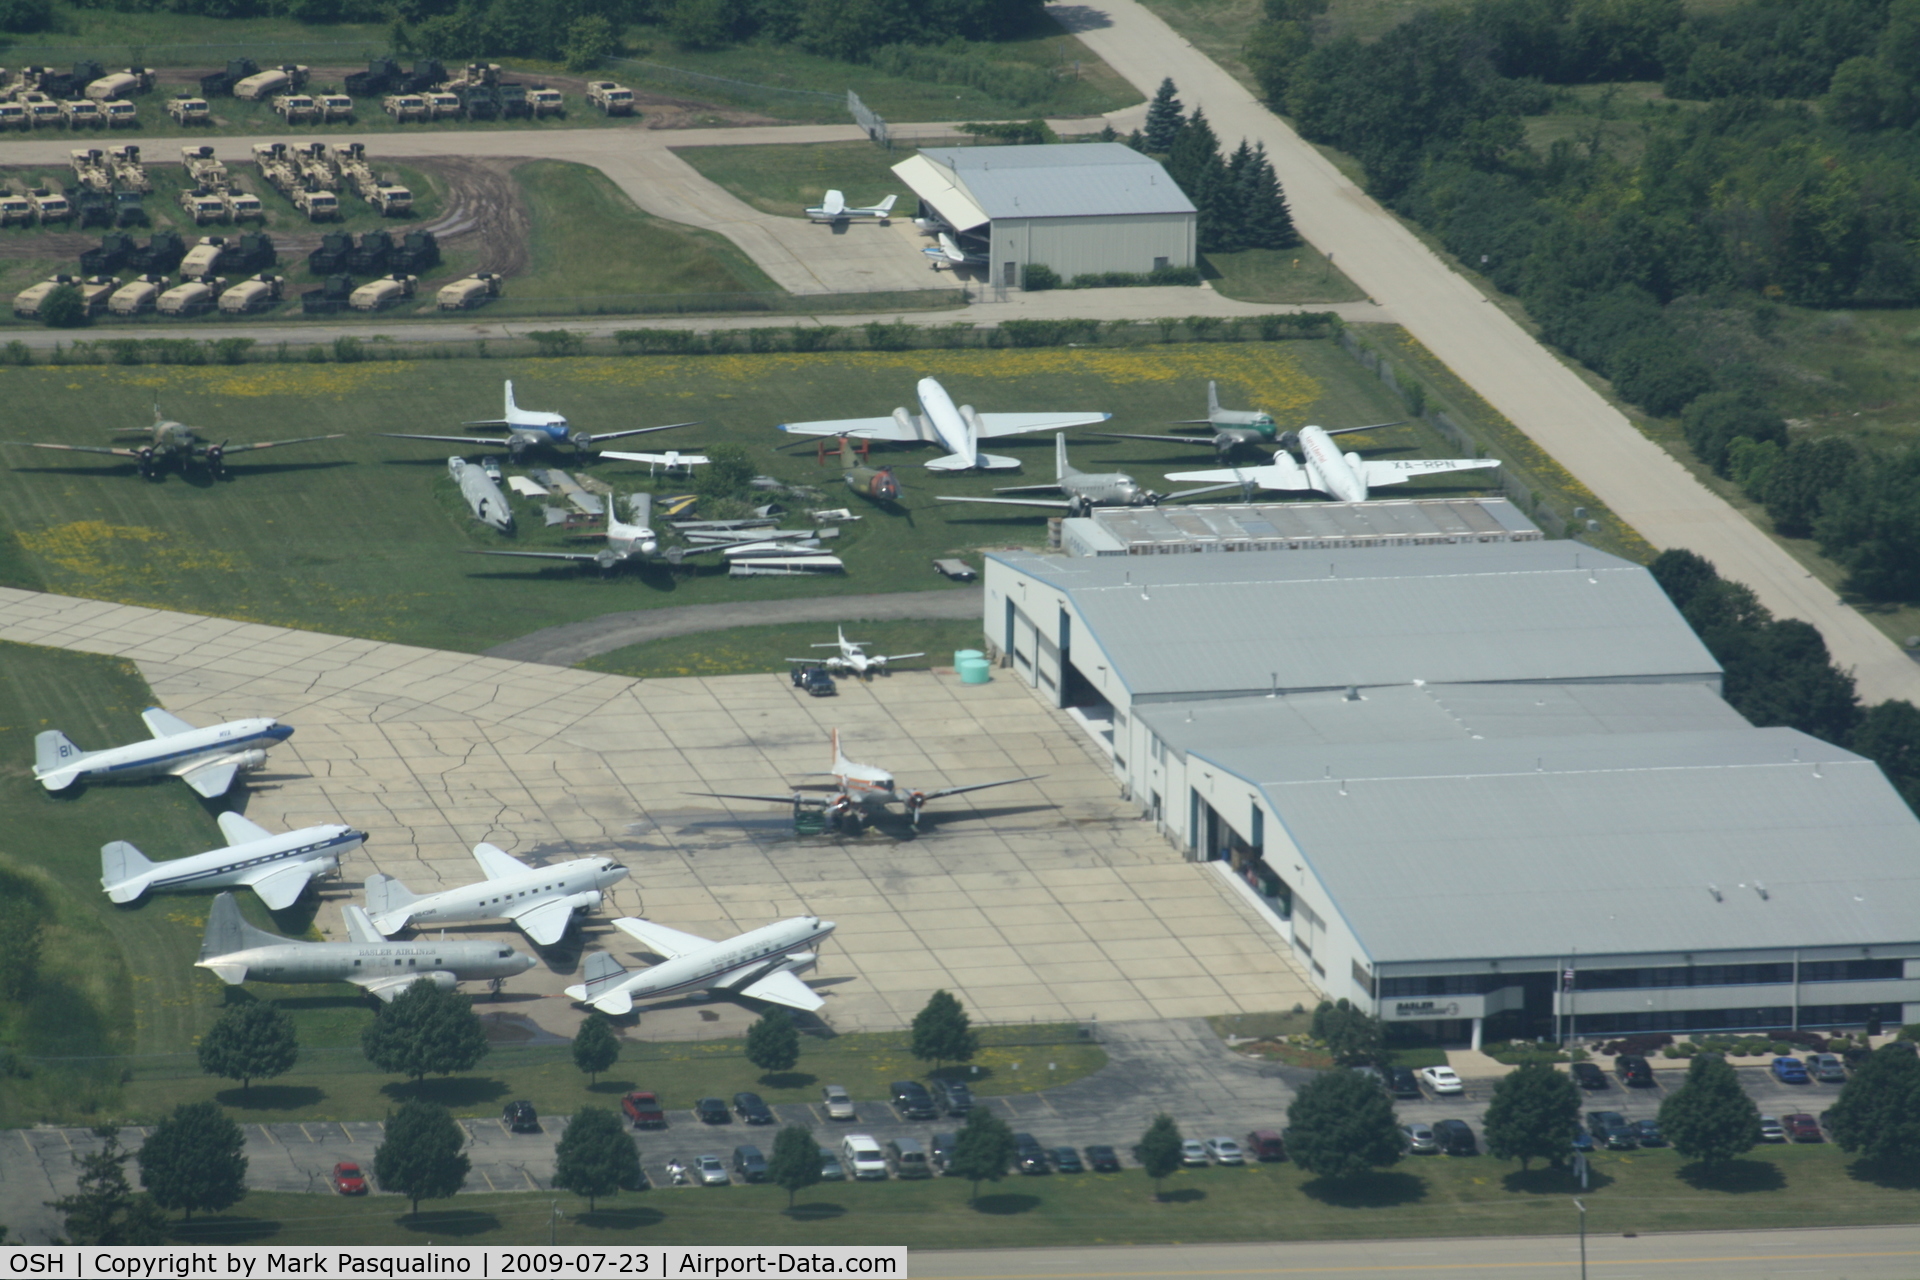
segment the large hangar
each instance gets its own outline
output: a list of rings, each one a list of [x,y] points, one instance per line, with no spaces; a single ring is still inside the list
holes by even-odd
[[[1117,778],[1145,815],[1194,859],[1216,861],[1264,907],[1322,993],[1478,1046],[1490,1019],[1497,1035],[1841,1026],[1920,1019],[1920,824],[1873,762],[1790,729],[1750,727],[1720,696],[1719,669],[1643,567],[1564,541],[1382,548],[1358,552],[1060,558],[1013,552],[988,556],[986,628],[1013,671],[1104,739]]]
[[[894,167],[894,171],[918,198],[923,216],[934,216],[950,228],[964,248],[988,254],[988,279],[992,284],[1017,288],[1027,265],[1044,264],[1064,278],[1103,272],[1147,273],[1160,268],[1189,268],[1195,264],[1198,211],[1158,162],[1119,143],[1062,144],[928,149]]]

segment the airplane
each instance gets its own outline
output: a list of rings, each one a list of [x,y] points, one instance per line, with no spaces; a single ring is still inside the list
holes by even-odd
[[[461,981],[487,979],[497,984],[534,966],[538,959],[497,942],[426,939],[396,943],[383,940],[361,907],[349,904],[342,907],[350,941],[308,942],[292,940],[253,927],[243,920],[234,894],[228,890],[215,897],[196,967],[207,968],[231,986],[250,981],[283,984],[352,983],[388,1003],[417,981],[430,981],[448,990]]]
[[[1208,381],[1208,417],[1197,420],[1183,420],[1172,425],[1203,425],[1213,428],[1212,443],[1221,462],[1237,447],[1276,444],[1283,448],[1293,448],[1299,438],[1295,431],[1281,431],[1272,416],[1264,411],[1232,410],[1220,408],[1216,382]],[[1155,442],[1184,441],[1195,439],[1191,434],[1175,433],[1157,435],[1121,433],[1091,433],[1106,438],[1142,440]],[[1326,429],[1328,436],[1400,425],[1396,422],[1356,427]]]
[[[374,928],[387,938],[405,928],[502,918],[510,919],[538,946],[550,946],[562,940],[576,910],[592,910],[602,905],[603,891],[629,874],[627,868],[606,857],[577,859],[540,868],[530,866],[492,844],[482,842],[472,851],[487,879],[461,887],[424,895],[413,894],[396,878],[378,873],[365,882],[366,905]]]
[[[343,438],[343,433],[234,445],[229,440],[215,444],[200,440],[193,428],[177,421],[165,419],[156,404],[152,426],[117,430],[117,436],[144,435],[149,441],[140,447],[87,446],[50,443],[32,443],[29,447],[109,455],[136,459],[140,478],[150,479],[169,466],[179,466],[183,472],[195,461],[203,461],[211,477],[220,478],[226,474],[224,459],[229,453]]]
[[[695,424],[688,422],[594,434],[571,429],[565,417],[555,412],[522,409],[516,405],[512,380],[505,382],[505,410],[503,419],[466,422],[462,426],[507,428],[507,434],[504,439],[475,441],[471,436],[461,437],[404,433],[378,433],[386,437],[472,444],[479,443],[506,447],[511,462],[518,463],[530,447],[571,444],[576,453],[582,453],[600,441],[678,428]]]
[[[932,260],[932,267],[936,272],[944,268],[951,269],[961,266],[975,266],[986,265],[991,261],[988,254],[962,249],[947,232],[937,232],[939,245],[922,248],[921,252]]]
[[[82,780],[122,780],[164,775],[181,777],[200,796],[211,799],[227,793],[237,771],[264,765],[267,750],[291,737],[293,729],[268,718],[239,720],[201,729],[155,706],[142,711],[142,718],[154,736],[152,740],[90,752],[80,749],[58,730],[43,731],[35,737],[36,761],[33,776],[49,791],[61,791]]]
[[[658,1000],[702,990],[718,990],[808,1011],[821,1009],[825,1001],[798,978],[797,972],[811,967],[817,957],[813,947],[834,932],[835,924],[809,915],[785,920],[717,942],[633,917],[616,918],[612,923],[664,959],[642,971],[629,971],[608,952],[588,954],[583,969],[584,983],[565,988],[571,998],[615,1017],[630,1011],[635,999]]]
[[[896,803],[906,806],[912,825],[918,827],[921,810],[928,801],[954,795],[1035,780],[1044,774],[926,791],[900,789],[890,772],[875,766],[856,763],[844,757],[837,728],[830,734],[833,758],[831,769],[802,776],[825,776],[835,778],[830,797],[810,797],[796,791],[787,795],[720,793],[689,793],[717,798],[740,799],[823,809],[830,823],[847,824],[856,831],[862,818]]]
[[[865,651],[866,642],[849,641],[844,634],[844,627],[837,627],[838,642],[817,643],[809,646],[815,648],[838,648],[838,653],[823,660],[816,658],[787,658],[790,663],[825,666],[830,671],[845,671],[863,677],[886,672],[891,661],[926,656],[924,652],[890,655],[869,655]]]
[[[675,450],[668,450],[663,452],[625,452],[603,451],[600,456],[605,459],[648,463],[650,478],[654,475],[656,466],[664,466],[669,476],[677,469],[684,469],[690,475],[694,466],[707,464],[711,459],[703,455]]]
[[[1066,496],[1054,499],[936,496],[940,502],[998,504],[1063,510],[1076,517],[1088,515],[1095,506],[1158,506],[1163,496],[1145,488],[1123,473],[1086,473],[1074,469],[1068,461],[1065,433],[1056,433],[1056,482],[1049,484],[996,488],[995,494],[1055,490]]]
[[[507,499],[485,467],[468,463],[461,457],[455,456],[448,459],[449,472],[476,519],[503,534],[514,533],[514,518]]]
[[[228,842],[225,848],[157,863],[150,861],[133,844],[118,840],[102,847],[102,887],[115,904],[132,903],[151,891],[248,885],[270,910],[283,910],[297,901],[311,877],[338,870],[340,857],[363,844],[367,834],[342,824],[318,825],[274,835],[239,814],[231,811],[219,814],[218,823]]]
[[[868,499],[885,502],[896,502],[900,499],[901,487],[891,466],[873,467],[863,459],[857,466],[846,436],[839,438],[843,468],[842,477],[844,484],[853,492]]]
[[[1318,426],[1303,426],[1297,435],[1305,463],[1297,463],[1285,448],[1276,449],[1272,463],[1261,467],[1169,473],[1168,479],[1182,481],[1221,482],[1210,487],[1218,489],[1316,490],[1343,502],[1366,502],[1371,487],[1401,484],[1422,476],[1446,472],[1499,467],[1499,459],[1408,459],[1389,461],[1364,461],[1358,453],[1341,454],[1330,438],[1333,433]]]
[[[831,435],[898,442],[931,442],[948,449],[947,455],[925,463],[930,470],[1017,469],[1019,459],[979,452],[981,439],[1046,430],[1057,430],[1109,420],[1109,413],[976,413],[972,406],[955,406],[947,391],[932,377],[923,377],[916,386],[922,413],[915,415],[904,407],[896,408],[889,418],[848,419],[778,424],[778,431],[815,436]]]
[[[898,196],[888,195],[879,205],[866,207],[848,207],[842,191],[830,189],[825,194],[823,205],[806,209],[806,215],[813,222],[839,223],[858,218],[872,218],[884,223],[889,221]]]
[[[680,564],[684,556],[715,550],[724,551],[755,543],[778,545],[778,541],[745,533],[732,540],[720,539],[706,546],[660,548],[658,537],[651,525],[652,494],[638,493],[630,496],[634,523],[619,520],[616,501],[607,502],[606,547],[596,552],[482,550],[471,554],[549,559],[597,564],[604,574],[629,561],[663,560],[672,565]]]

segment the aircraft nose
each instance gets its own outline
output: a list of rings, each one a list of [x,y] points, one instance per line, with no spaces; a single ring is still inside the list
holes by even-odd
[[[294,731],[293,727],[276,723],[267,730],[267,735],[277,742],[284,742],[293,735]]]
[[[622,864],[609,861],[603,869],[605,874],[614,879],[626,878],[630,873],[628,868]]]
[[[533,967],[538,963],[537,958],[531,955],[521,954],[517,954],[516,961],[518,970],[522,972]]]

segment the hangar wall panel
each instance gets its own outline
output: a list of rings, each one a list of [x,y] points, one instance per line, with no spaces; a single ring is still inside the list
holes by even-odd
[[[992,225],[993,283],[1007,283],[1005,263],[1016,264],[1014,283],[1018,282],[1018,268],[1036,262],[1050,267],[1067,280],[1077,275],[1113,271],[1142,273],[1152,271],[1161,257],[1169,267],[1193,267],[1196,249],[1195,215],[1174,213],[1038,219],[996,219]]]

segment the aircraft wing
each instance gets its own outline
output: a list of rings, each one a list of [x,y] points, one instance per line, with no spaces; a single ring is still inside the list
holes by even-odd
[[[1335,428],[1322,428],[1328,436],[1371,430],[1405,424],[1404,420],[1392,422]]]
[[[588,437],[588,443],[673,429],[697,424],[698,420],[650,427],[594,434]]]
[[[417,981],[434,978],[434,971],[406,970],[401,972],[361,977],[351,977],[346,980],[362,988],[385,1002],[390,1003]]]
[[[710,461],[706,456],[697,454],[668,454],[662,453],[601,451],[600,457],[608,459],[643,462],[651,464],[688,466],[705,464]]]
[[[161,738],[194,732],[196,727],[181,718],[157,707],[151,707],[142,712],[142,718],[154,738]]]
[[[269,838],[271,833],[237,813],[229,811],[218,815],[218,823],[230,846]]]
[[[511,439],[487,439],[483,438],[401,433],[375,433],[387,438],[400,438],[447,442],[460,444],[470,447],[477,445],[489,445],[506,449],[511,446]],[[474,424],[492,426],[505,424],[490,423],[486,424]]]
[[[202,798],[215,799],[225,794],[231,788],[238,766],[234,763],[218,763],[201,766],[178,775]]]
[[[984,438],[1043,431],[1054,431],[1106,421],[1113,415],[1105,413],[984,413],[977,416],[981,425],[980,436]]]
[[[269,910],[280,911],[292,906],[302,893],[311,877],[306,862],[284,863],[270,864],[241,882],[251,887]]]
[[[1389,461],[1362,461],[1361,466],[1363,480],[1370,487],[1400,484],[1427,475],[1464,470],[1492,468],[1500,465],[1499,459],[1402,459]]]
[[[344,438],[345,432],[332,434],[282,440],[223,445],[220,449],[224,455],[251,450],[263,449],[330,439]]]
[[[48,449],[102,454],[135,458],[140,456],[141,450],[122,447],[102,447],[47,443],[33,443],[31,447]]]
[[[482,842],[474,846],[473,855],[489,879],[501,879],[522,875],[535,869],[528,864],[514,857],[491,843]]]
[[[631,917],[620,917],[611,921],[616,927],[644,944],[654,953],[670,959],[711,946],[711,940],[677,930],[642,919]]]
[[[531,904],[508,913],[508,918],[514,921],[537,946],[551,946],[559,942],[564,936],[573,914],[573,908],[565,898],[553,898]]]
[[[816,1011],[824,1006],[825,1001],[792,972],[782,969],[739,989],[739,994],[769,1002],[809,1011]]]
[[[804,806],[826,807],[832,802],[827,799],[796,795],[791,793],[781,795],[761,794],[718,793],[687,793],[694,795],[782,804],[796,804]],[[836,783],[831,789],[837,793],[839,788]],[[810,662],[819,660],[805,660]]]
[[[1283,455],[1272,464],[1256,467],[1215,469],[1174,473],[1168,473],[1167,480],[1209,482],[1278,491],[1311,490],[1315,487],[1305,468]]]
[[[777,430],[788,433],[817,436],[851,436],[859,438],[917,442],[922,439],[915,431],[901,425],[894,417],[878,417],[777,424]]]
[[[1046,775],[1029,775],[1024,777],[945,788],[928,793],[928,799],[934,799],[1029,781],[1035,780]]]
[[[1010,498],[937,496],[936,500],[941,502],[994,504],[1060,510],[1070,509],[1075,503],[1066,499],[1024,499]]]
[[[476,554],[530,558],[536,558],[592,562],[599,558],[597,553],[540,552],[522,551],[482,550],[469,553]]]
[[[1160,434],[1114,433],[1089,433],[1092,437],[1148,441],[1160,443],[1182,443],[1190,445],[1209,443],[1206,437],[1191,433],[1183,434],[1166,433]]]

